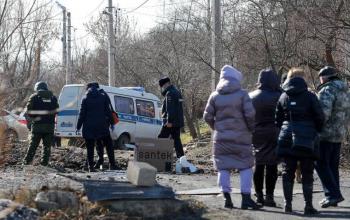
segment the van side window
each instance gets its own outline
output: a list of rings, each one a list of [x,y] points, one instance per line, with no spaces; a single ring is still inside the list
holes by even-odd
[[[136,100],[137,112],[138,115],[141,116],[153,118],[155,117],[155,110],[154,103],[150,101],[138,100]]]
[[[119,96],[114,96],[115,102],[115,108],[117,112],[121,113],[130,114],[134,114],[134,102],[132,98],[123,97]]]

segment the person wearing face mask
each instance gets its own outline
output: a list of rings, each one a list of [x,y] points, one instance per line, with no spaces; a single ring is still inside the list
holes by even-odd
[[[184,122],[183,107],[182,105],[183,101],[182,96],[179,90],[175,86],[171,84],[169,76],[159,80],[159,85],[162,89],[162,94],[165,98],[163,102],[162,108],[162,112],[163,126],[157,138],[167,138],[171,137],[174,141],[174,145],[177,157],[178,158],[184,156],[183,146],[181,142],[180,133],[181,128],[184,127]]]

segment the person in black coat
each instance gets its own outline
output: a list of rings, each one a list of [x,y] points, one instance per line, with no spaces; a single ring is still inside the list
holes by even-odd
[[[100,169],[102,165],[103,167],[104,161],[104,147],[106,147],[107,155],[109,159],[109,161],[115,161],[114,156],[113,144],[113,140],[111,138],[112,145],[108,145],[104,146],[104,143],[102,139],[98,139],[96,142],[96,149],[98,157],[97,163],[96,163],[94,167],[96,169]],[[97,82],[92,82],[88,84],[88,87],[96,87],[101,94],[105,96],[108,102],[111,112],[115,111],[114,110],[109,97],[107,93],[101,88]],[[115,162],[112,162],[112,164],[115,164]],[[110,165],[111,167],[111,162]]]
[[[99,91],[97,87],[94,83],[90,83],[87,87],[87,91],[86,95],[83,99],[81,105],[77,126],[77,132],[83,127],[82,132],[83,137],[85,140],[87,148],[87,159],[90,173],[95,171],[94,164],[94,148],[96,142],[102,142],[106,146],[108,155],[109,155],[110,169],[116,169],[115,161],[112,142],[110,135],[109,127],[114,128],[112,114],[110,107],[109,101],[106,96]]]
[[[254,183],[257,199],[257,203],[262,205],[274,207],[276,206],[274,199],[274,191],[278,175],[277,170],[278,161],[276,151],[278,135],[279,131],[275,123],[275,111],[277,103],[281,94],[281,90],[279,85],[280,81],[278,75],[272,70],[264,70],[260,72],[258,80],[258,89],[250,93],[249,95],[252,100],[256,113],[255,118],[255,128],[253,134],[253,143],[255,154],[255,163],[256,165],[254,175]],[[264,200],[263,188],[265,171],[266,170],[266,197]]]
[[[163,126],[159,135],[158,134],[158,138],[169,138],[170,135],[174,141],[174,145],[176,152],[177,158],[184,156],[183,148],[180,137],[180,131],[183,126],[184,128],[184,123],[183,108],[182,104],[183,100],[180,91],[176,89],[176,87],[170,83],[170,79],[167,77],[159,80],[159,86],[163,89],[162,94],[165,98],[163,102],[162,109]]]
[[[281,128],[278,141],[277,155],[283,159],[283,171],[282,176],[285,201],[285,212],[290,213],[292,209],[293,185],[298,161],[300,162],[302,177],[302,184],[305,203],[304,214],[309,215],[318,214],[317,210],[313,208],[312,200],[313,186],[313,182],[314,160],[318,158],[317,149],[317,138],[322,129],[324,122],[324,114],[317,99],[316,95],[308,91],[307,84],[303,78],[304,74],[303,70],[298,68],[294,68],[289,71],[287,80],[283,86],[284,93],[281,96],[278,102],[276,112],[276,123],[278,128]]]

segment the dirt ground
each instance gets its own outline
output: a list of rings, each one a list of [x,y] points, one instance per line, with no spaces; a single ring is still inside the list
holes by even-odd
[[[7,157],[6,164],[1,170],[0,181],[0,198],[8,198],[35,208],[34,200],[36,193],[44,189],[55,189],[73,191],[80,197],[82,209],[78,212],[67,214],[66,210],[46,213],[41,213],[42,219],[144,219],[143,216],[131,216],[125,213],[115,213],[97,205],[89,202],[86,199],[82,180],[106,180],[127,181],[125,173],[127,161],[133,157],[133,151],[124,151],[116,150],[115,154],[121,171],[102,171],[95,173],[87,173],[84,169],[86,153],[84,149],[72,147],[53,148],[50,167],[43,167],[38,165],[40,152],[38,152],[33,166],[20,166],[26,147],[17,145],[14,150],[16,156]],[[169,216],[164,216],[157,219],[264,219],[307,219],[302,214],[304,202],[300,183],[295,185],[294,206],[295,214],[287,215],[283,213],[283,196],[280,176],[276,188],[276,196],[277,208],[264,208],[259,211],[248,211],[237,208],[229,210],[223,208],[223,198],[218,190],[216,173],[212,166],[210,140],[208,136],[190,143],[185,148],[187,157],[199,168],[203,170],[203,174],[188,174],[178,175],[173,173],[157,175],[157,182],[162,185],[172,187],[176,194],[176,199],[185,203],[185,207],[180,211]],[[350,177],[350,173],[344,168],[341,173],[341,189],[346,200],[337,207],[326,209],[321,209],[317,202],[323,198],[321,183],[315,173],[314,206],[321,211],[321,215],[313,217],[313,219],[350,219]],[[235,207],[240,207],[241,197],[239,191],[239,177],[237,173],[232,173],[233,192],[232,196]],[[109,159],[106,159],[106,167]]]

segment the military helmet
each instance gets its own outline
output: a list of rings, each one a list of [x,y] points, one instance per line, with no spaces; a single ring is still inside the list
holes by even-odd
[[[44,90],[48,90],[48,86],[47,86],[46,82],[40,81],[41,82],[37,82],[34,87],[34,91]]]
[[[326,66],[320,70],[318,75],[320,76],[318,77],[330,77],[335,76],[337,75],[337,71],[336,68],[335,68],[331,66]]]

